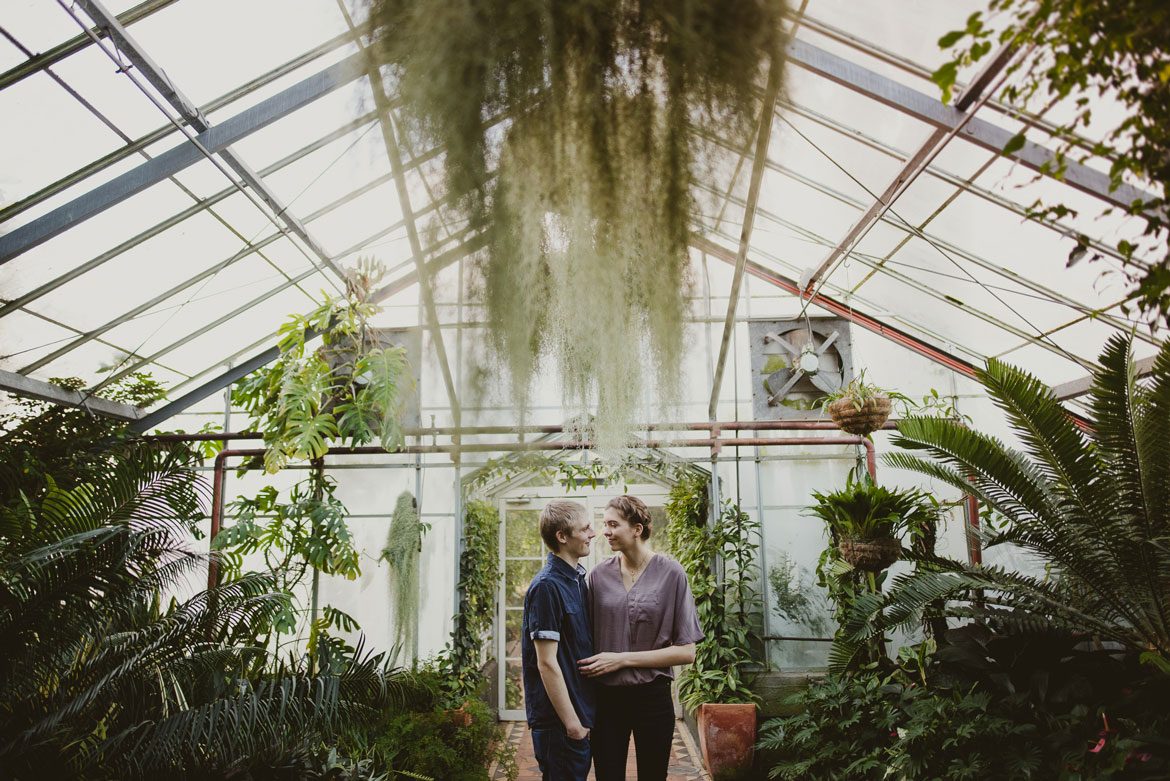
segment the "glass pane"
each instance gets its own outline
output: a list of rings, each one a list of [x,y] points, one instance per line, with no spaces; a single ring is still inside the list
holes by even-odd
[[[539,529],[539,510],[531,509],[516,510],[508,509],[506,515],[506,556],[522,557],[526,556],[541,557],[543,552]]]
[[[829,654],[832,644],[828,642],[789,640],[774,640],[768,642],[769,667],[774,670],[787,670],[823,668],[827,667]]]
[[[518,609],[507,609],[505,615],[505,656],[510,657],[519,657],[521,653],[522,610]]]
[[[530,582],[543,565],[543,561],[535,560],[516,560],[508,559],[505,566],[505,607],[523,607],[523,600]]]
[[[505,684],[505,709],[524,709],[524,701],[520,661],[508,661],[506,665]]]

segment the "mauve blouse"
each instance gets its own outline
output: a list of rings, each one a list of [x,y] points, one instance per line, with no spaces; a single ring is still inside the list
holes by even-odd
[[[587,579],[595,652],[645,651],[698,642],[703,636],[689,584],[681,565],[663,554],[656,553],[628,593],[624,587],[618,554],[600,563],[589,572]],[[612,686],[649,683],[658,677],[674,678],[670,667],[657,668],[631,667],[604,675],[597,679],[600,684]]]

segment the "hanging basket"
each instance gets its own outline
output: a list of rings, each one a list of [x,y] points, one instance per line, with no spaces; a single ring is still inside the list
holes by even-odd
[[[841,430],[860,436],[866,436],[882,427],[888,419],[891,412],[891,400],[883,395],[868,399],[862,403],[860,409],[856,406],[854,400],[848,397],[839,399],[827,405],[826,410],[833,421]]]
[[[866,540],[850,538],[842,538],[839,543],[839,550],[843,559],[857,569],[866,571],[877,572],[885,569],[901,558],[901,547],[899,541],[893,538],[881,538],[870,540]]]

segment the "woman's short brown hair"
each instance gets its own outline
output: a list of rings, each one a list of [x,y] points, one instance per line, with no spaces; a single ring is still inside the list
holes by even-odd
[[[640,499],[631,495],[623,495],[611,499],[607,505],[607,509],[615,509],[622,518],[630,525],[641,524],[643,528],[640,536],[642,540],[648,540],[652,532],[652,518],[646,504]]]

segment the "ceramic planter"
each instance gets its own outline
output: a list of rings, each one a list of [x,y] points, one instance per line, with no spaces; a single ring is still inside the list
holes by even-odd
[[[752,764],[756,739],[757,710],[755,704],[731,704],[705,703],[699,706],[697,717],[701,754],[706,767],[713,777],[718,780],[724,775],[748,769]]]

